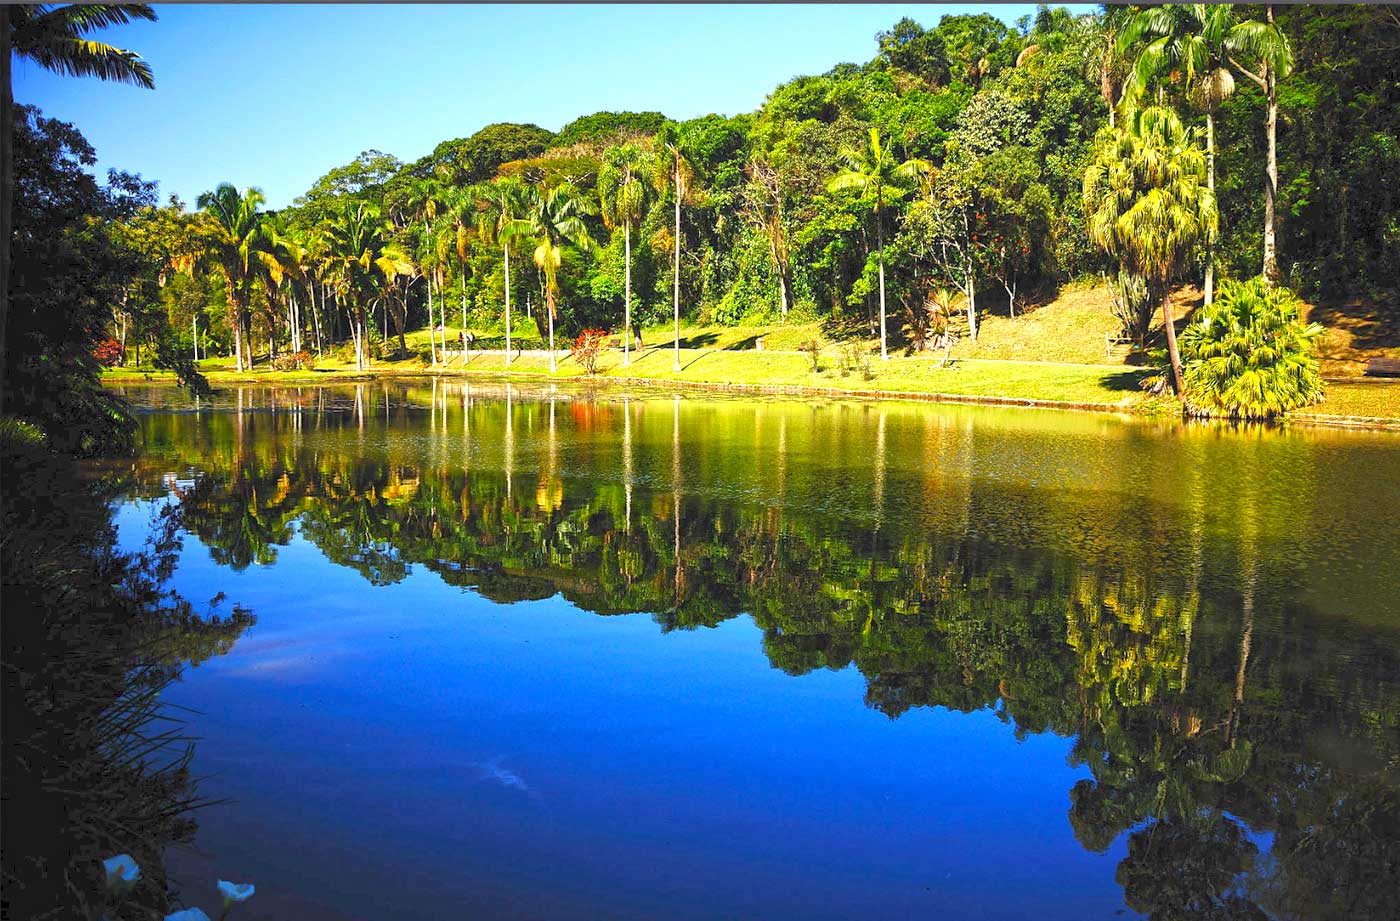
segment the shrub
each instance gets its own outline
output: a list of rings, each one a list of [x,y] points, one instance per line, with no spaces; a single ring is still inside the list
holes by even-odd
[[[869,355],[864,348],[857,344],[848,344],[842,349],[841,358],[842,377],[848,376],[853,372],[859,372],[864,380],[868,381],[874,379],[875,375],[872,369]]]
[[[1322,401],[1323,385],[1313,345],[1323,327],[1302,321],[1300,302],[1287,288],[1269,287],[1261,277],[1247,281],[1224,284],[1215,303],[1202,308],[1183,332],[1179,341],[1184,374],[1186,409],[1194,415],[1260,420],[1273,419],[1289,411]]]
[[[1128,272],[1120,271],[1114,278],[1103,277],[1109,292],[1113,313],[1120,323],[1120,333],[1124,336],[1135,339],[1140,349],[1146,341],[1156,307],[1149,293],[1145,279]]]
[[[585,329],[574,338],[570,345],[570,351],[573,356],[588,374],[596,374],[598,357],[606,346],[608,334],[605,330],[597,329]]]
[[[811,365],[812,372],[815,374],[821,372],[821,362],[822,349],[820,343],[815,339],[810,339],[803,342],[800,347],[803,352],[807,355]]]
[[[121,363],[125,356],[125,350],[120,341],[113,338],[107,338],[96,345],[93,352],[94,359],[104,367],[113,367]]]
[[[310,370],[314,367],[314,360],[310,354],[304,350],[293,353],[286,353],[279,355],[271,361],[274,370],[279,371]]]

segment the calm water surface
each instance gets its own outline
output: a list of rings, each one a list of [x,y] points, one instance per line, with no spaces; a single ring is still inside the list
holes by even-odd
[[[178,501],[187,535],[172,586],[197,602],[221,592],[257,617],[229,651],[188,670],[170,700],[191,708],[202,793],[230,801],[202,812],[195,846],[168,855],[188,902],[211,907],[215,876],[257,883],[242,919],[683,918],[1396,918],[1400,903],[1400,436],[1177,426],[1091,415],[865,402],[816,403],[427,381],[339,387],[229,389],[197,408],[172,389],[133,387],[147,444],[118,517],[125,544],[140,545],[160,508]]]

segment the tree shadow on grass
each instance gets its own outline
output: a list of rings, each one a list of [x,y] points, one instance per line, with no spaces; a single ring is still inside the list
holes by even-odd
[[[694,333],[680,337],[680,347],[687,349],[696,349],[714,345],[718,340],[718,334],[710,332],[703,333]]]
[[[1379,357],[1379,352],[1400,350],[1400,311],[1388,311],[1374,300],[1351,299],[1344,302],[1337,301],[1313,305],[1308,313],[1308,319],[1342,335],[1329,334],[1319,340],[1317,354],[1324,362],[1340,364],[1350,372],[1360,373],[1371,358]]]
[[[1126,370],[1104,378],[1103,383],[1106,388],[1115,391],[1121,391],[1142,392],[1141,382],[1144,375],[1144,371],[1134,370]]]

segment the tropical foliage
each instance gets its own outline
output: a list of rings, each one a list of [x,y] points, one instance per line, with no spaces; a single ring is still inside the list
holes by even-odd
[[[1300,301],[1287,290],[1270,286],[1262,278],[1225,284],[1216,303],[1204,307],[1182,332],[1181,343],[1187,409],[1192,414],[1250,419],[1271,419],[1293,410],[1322,401],[1323,385],[1313,347],[1322,327],[1302,321]]]
[[[667,322],[678,362],[681,325],[820,321],[853,348],[928,350],[933,313],[951,338],[975,337],[987,312],[1014,316],[1073,279],[1113,278],[1125,333],[1148,349],[1173,331],[1153,315],[1174,285],[1204,281],[1207,303],[1221,278],[1266,276],[1306,294],[1351,292],[1377,299],[1381,322],[1395,320],[1386,292],[1400,275],[1400,93],[1394,82],[1400,21],[1379,7],[1264,9],[1172,4],[1080,14],[1046,7],[1010,26],[989,15],[946,15],[930,28],[906,18],[875,38],[872,59],[785,81],[752,113],[673,120],[653,111],[584,114],[556,134],[530,124],[495,123],[408,163],[375,148],[329,171],[287,207],[271,213],[251,189],[214,188],[194,203],[144,201],[128,215],[97,215],[139,255],[146,283],[110,297],[107,336],[123,342],[127,362],[231,355],[237,368],[272,362],[280,352],[354,356],[357,367],[380,359],[376,345],[424,325],[431,330],[428,361],[438,365],[457,326],[517,349],[521,319],[568,340],[585,328],[608,329],[629,360],[645,326]],[[150,84],[150,71],[133,53],[91,44],[88,34],[103,25],[150,17],[145,6],[9,8],[7,23],[16,54],[62,70]],[[544,229],[536,206],[566,187],[578,245]],[[351,251],[346,221],[357,222],[362,244]],[[956,311],[934,295],[958,291]]]

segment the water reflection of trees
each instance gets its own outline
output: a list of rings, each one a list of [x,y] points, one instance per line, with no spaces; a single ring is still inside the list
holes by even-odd
[[[737,422],[717,415],[703,422],[707,438],[683,445],[678,405],[670,401],[570,402],[564,424],[555,400],[518,400],[513,392],[453,395],[453,414],[434,388],[428,443],[421,408],[360,393],[346,412],[316,414],[313,431],[298,412],[149,417],[146,436],[161,461],[200,471],[183,497],[185,524],[220,561],[236,568],[269,561],[297,530],[327,557],[378,584],[398,581],[416,565],[498,602],[562,596],[597,615],[648,611],[664,630],[712,626],[747,612],[761,630],[768,660],[790,675],[854,666],[866,678],[866,703],[893,719],[915,707],[994,711],[1019,735],[1050,732],[1073,739],[1072,760],[1090,774],[1070,791],[1069,821],[1083,847],[1098,852],[1127,835],[1118,877],[1130,907],[1156,918],[1393,917],[1400,891],[1400,641],[1395,628],[1322,616],[1302,603],[1287,556],[1268,556],[1309,513],[1306,496],[1212,486],[1201,477],[1220,463],[1207,438],[1184,439],[1174,456],[1186,501],[1169,508],[1136,491],[1127,470],[1118,489],[1027,488],[919,466],[895,469],[891,457],[921,443],[960,464],[977,450],[967,421],[937,419],[895,445],[883,409],[866,410],[853,425],[872,435],[862,455],[856,431],[808,435],[834,462],[858,456],[876,469],[865,485],[848,489],[870,505],[857,521],[819,508],[823,490],[847,490],[842,469],[809,461],[826,479],[806,481],[788,454],[800,431],[760,408]],[[712,482],[726,464],[758,463],[738,479],[762,488],[707,494],[686,484]]]
[[[179,546],[180,510],[174,505],[159,517],[146,551],[131,555],[117,551],[109,506],[116,484],[107,479],[83,479],[70,461],[0,435],[0,461],[6,472],[0,523],[4,578],[3,699],[4,704],[3,765],[4,917],[21,918],[162,917],[170,902],[161,857],[166,845],[192,839],[198,795],[189,770],[192,746],[183,734],[178,713],[161,705],[160,694],[186,667],[226,651],[252,622],[251,614],[236,608],[226,615],[205,615],[163,588]],[[119,853],[132,854],[143,871],[131,898],[102,912],[105,882],[101,860]]]

